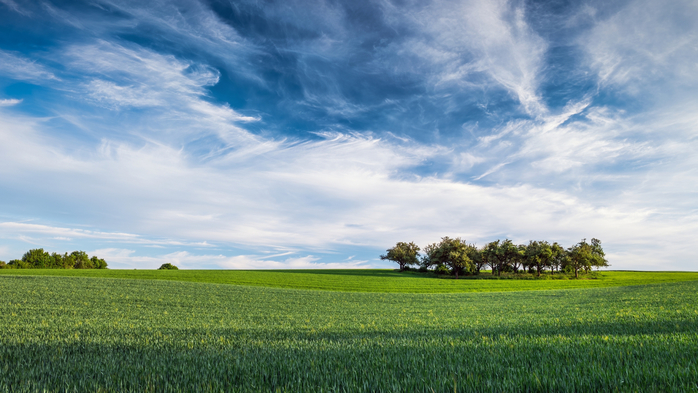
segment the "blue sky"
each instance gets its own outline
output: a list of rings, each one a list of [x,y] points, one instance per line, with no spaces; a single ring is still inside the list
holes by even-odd
[[[423,247],[448,235],[481,245],[501,237],[521,243],[544,239],[570,246],[583,238],[600,237],[613,269],[696,270],[694,246],[698,228],[698,4],[694,1],[367,1],[38,1],[0,0],[0,260],[15,259],[32,247],[61,252],[79,249],[106,258],[112,268],[154,268],[167,261],[184,268],[294,268],[391,267],[377,257],[397,241],[414,241]]]

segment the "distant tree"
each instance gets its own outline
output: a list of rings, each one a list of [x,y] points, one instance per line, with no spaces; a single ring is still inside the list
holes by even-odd
[[[482,268],[487,265],[487,263],[482,254],[482,249],[477,248],[474,244],[469,244],[467,254],[474,266],[474,273],[479,274]]]
[[[179,270],[178,267],[170,263],[164,263],[157,269],[160,270]]]
[[[436,265],[438,270],[439,265],[448,267],[455,276],[457,280],[460,273],[469,273],[475,271],[475,266],[469,256],[473,249],[478,250],[472,245],[468,245],[465,241],[458,238],[453,239],[448,237],[443,237],[441,241],[437,244],[435,243],[425,247],[425,254],[424,263],[431,266]]]
[[[420,264],[418,257],[420,249],[414,242],[407,243],[403,242],[398,242],[395,247],[386,250],[387,254],[379,256],[381,260],[389,260],[398,263],[400,271],[404,271],[407,266]]]
[[[50,256],[50,266],[47,267],[55,269],[65,268],[64,263],[64,259],[62,255],[55,252],[52,252]]]
[[[32,249],[26,252],[22,257],[22,261],[30,268],[38,268],[38,269],[50,267],[52,259],[49,253],[43,250],[43,247],[38,249]]]
[[[30,264],[20,259],[13,259],[15,260],[10,260],[7,265],[9,268],[14,269],[27,269],[32,267]]]
[[[482,251],[483,258],[487,259],[487,263],[492,269],[492,273],[501,276],[501,272],[507,268],[511,267],[512,260],[520,256],[518,247],[513,244],[511,240],[507,239],[500,242],[500,240],[488,243]]]
[[[68,269],[73,269],[76,263],[76,259],[73,253],[69,254],[67,252],[62,256],[63,268]]]
[[[439,263],[438,259],[431,257],[436,255],[436,251],[438,248],[438,243],[432,243],[423,248],[424,254],[421,259],[421,267],[424,269],[429,269],[433,267]]]
[[[3,261],[0,260],[0,269],[6,269],[7,267],[7,263]]]
[[[70,257],[75,261],[72,268],[79,269],[89,269],[94,268],[93,264],[88,255],[88,254],[83,251],[75,251],[70,254]]]
[[[535,269],[539,278],[543,269],[552,265],[553,255],[554,257],[553,250],[547,241],[530,241],[528,246],[526,248],[527,265]]]
[[[493,275],[495,275],[500,265],[499,250],[499,246],[500,240],[496,240],[485,245],[481,253],[484,263],[490,266],[491,271]]]
[[[607,259],[605,257],[605,253],[601,245],[601,240],[594,238],[592,238],[591,243],[592,253],[593,257],[592,266],[598,269],[601,267],[606,267],[610,266]]]
[[[551,246],[552,257],[550,262],[551,272],[554,276],[555,269],[559,270],[562,266],[567,257],[566,251],[561,245],[556,242],[554,242]]]
[[[588,272],[592,267],[597,267],[609,266],[602,248],[600,240],[593,238],[591,243],[587,243],[585,238],[582,241],[574,246],[568,249],[567,254],[567,263],[575,273],[575,277],[578,278],[579,270],[584,270]]]
[[[107,262],[103,259],[96,257],[98,256],[94,256],[90,258],[90,260],[93,267],[93,268],[98,269],[106,269],[107,267]]]
[[[516,245],[510,250],[509,263],[514,273],[519,273],[519,266],[523,266],[526,262],[526,246],[522,244],[518,244],[520,245]]]

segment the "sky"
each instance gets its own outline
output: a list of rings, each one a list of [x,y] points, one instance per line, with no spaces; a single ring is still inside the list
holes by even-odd
[[[399,241],[413,241],[423,247],[449,235],[480,246],[497,239],[557,241],[567,247],[589,238],[600,238],[612,269],[698,271],[695,243],[698,231],[698,4],[695,0],[529,1],[479,0],[466,1],[352,0],[254,1],[0,0],[0,260],[14,260],[33,247],[61,253],[80,249],[106,259],[111,268],[156,268],[166,261],[187,269],[392,268],[378,256]]]

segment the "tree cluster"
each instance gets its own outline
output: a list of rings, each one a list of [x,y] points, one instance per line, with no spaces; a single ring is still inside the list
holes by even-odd
[[[179,270],[178,267],[170,263],[165,263],[161,265],[157,270]]]
[[[75,251],[70,254],[49,253],[40,248],[30,250],[23,255],[21,259],[12,260],[7,263],[0,261],[0,269],[95,269],[107,269],[107,261],[96,256],[89,257],[84,251]]]
[[[379,257],[383,260],[390,260],[397,263],[402,271],[413,265],[420,265],[420,270],[453,274],[457,278],[461,275],[478,275],[484,267],[489,267],[493,275],[501,276],[502,272],[518,273],[523,272],[535,273],[539,278],[542,272],[549,270],[551,274],[562,271],[572,273],[578,278],[580,272],[587,273],[593,268],[605,267],[609,265],[599,239],[592,238],[590,243],[585,239],[571,247],[565,248],[556,242],[552,243],[545,241],[531,241],[527,244],[515,244],[509,239],[493,241],[480,248],[459,238],[443,237],[440,242],[427,245],[423,250],[425,254],[420,256],[420,248],[414,243],[398,242],[395,247],[388,249],[386,254]]]

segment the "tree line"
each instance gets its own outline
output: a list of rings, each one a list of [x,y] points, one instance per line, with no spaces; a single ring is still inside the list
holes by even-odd
[[[383,260],[388,260],[398,263],[401,272],[412,266],[419,265],[419,270],[454,275],[456,279],[461,275],[477,275],[486,267],[490,267],[492,275],[501,276],[502,272],[518,273],[527,271],[540,277],[542,272],[549,270],[551,274],[562,272],[573,273],[578,278],[580,272],[587,273],[593,268],[609,266],[599,239],[592,238],[590,243],[585,239],[571,247],[565,248],[556,242],[552,243],[545,241],[531,241],[527,244],[515,244],[509,239],[493,241],[480,248],[459,238],[443,237],[440,242],[427,245],[423,250],[424,254],[420,255],[421,249],[414,243],[399,242],[393,247],[387,250],[386,254],[379,257]]]
[[[89,257],[84,251],[74,251],[69,254],[67,253],[61,254],[54,252],[49,254],[41,248],[29,250],[23,255],[21,259],[12,260],[7,263],[0,261],[0,269],[107,269],[107,261],[96,256]]]

